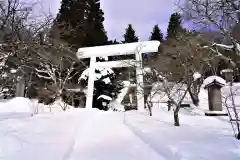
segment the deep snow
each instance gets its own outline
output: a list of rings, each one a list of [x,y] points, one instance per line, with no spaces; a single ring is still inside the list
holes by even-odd
[[[135,111],[127,112],[103,112],[96,109],[75,109],[71,108],[64,112],[60,112],[56,109],[51,111],[58,114],[51,114],[47,113],[49,108],[43,104],[41,108],[46,111],[36,115],[32,116],[32,108],[34,103],[29,103],[30,100],[22,98],[16,98],[0,104],[0,117],[5,114],[15,112],[15,115],[25,115],[21,117],[6,117],[0,120],[0,159],[13,160],[56,160],[60,159],[69,160],[119,160],[149,160],[183,160],[198,160],[207,159],[230,160],[240,159],[240,142],[234,138],[230,124],[228,122],[228,117],[208,117],[202,116],[201,111],[193,108],[185,109],[180,109],[180,127],[174,127],[172,113],[167,111],[165,105],[155,104],[153,110],[153,118]]]

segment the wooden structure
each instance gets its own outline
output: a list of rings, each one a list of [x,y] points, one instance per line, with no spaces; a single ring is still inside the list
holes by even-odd
[[[208,90],[208,94],[209,108],[210,111],[222,111],[222,103],[221,88],[225,85],[215,80],[213,80],[213,82],[208,84],[208,85],[204,86],[206,87],[204,88]]]

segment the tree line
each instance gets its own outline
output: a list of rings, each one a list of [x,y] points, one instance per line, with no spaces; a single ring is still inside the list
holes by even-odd
[[[54,24],[53,30],[57,30],[60,34],[60,39],[64,40],[69,44],[77,48],[104,45],[110,44],[125,43],[138,42],[139,38],[136,33],[132,24],[129,24],[125,30],[125,34],[123,36],[124,40],[119,43],[116,39],[112,40],[109,40],[103,24],[104,18],[104,11],[100,7],[100,0],[86,0],[82,1],[68,0],[62,0],[60,9]],[[167,38],[175,35],[176,33],[176,29],[180,27],[181,23],[181,15],[178,13],[173,13],[170,19],[167,31]],[[157,40],[163,42],[164,38],[163,34],[161,30],[157,24],[153,28],[149,40]]]

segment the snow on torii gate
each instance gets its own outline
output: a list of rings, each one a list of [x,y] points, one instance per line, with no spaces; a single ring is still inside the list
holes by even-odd
[[[107,68],[128,67],[135,66],[136,68],[136,72],[137,78],[136,76],[137,84],[137,102],[138,110],[144,110],[144,97],[143,82],[142,53],[146,53],[157,52],[159,47],[160,43],[159,41],[145,41],[143,42],[139,42],[123,44],[110,45],[91,47],[79,48],[77,52],[77,58],[80,59],[87,58],[91,58],[90,63],[89,73],[88,84],[88,89],[86,103],[86,108],[92,108],[93,96],[94,87],[95,71],[96,68]],[[116,56],[117,55],[128,55],[131,54],[135,54],[135,60],[126,60],[114,61],[100,62],[96,62],[96,57]]]

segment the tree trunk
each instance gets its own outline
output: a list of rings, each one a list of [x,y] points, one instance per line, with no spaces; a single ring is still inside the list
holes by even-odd
[[[174,111],[174,125],[176,126],[180,126],[179,119],[178,112]]]
[[[240,140],[240,132],[239,132],[236,138],[239,140]]]
[[[167,101],[168,111],[172,110],[171,109],[172,104],[171,101]]]
[[[149,115],[152,116],[152,103],[150,101],[150,104],[148,106],[149,111]]]
[[[152,103],[150,102],[146,102],[146,105],[145,105],[147,108],[149,112],[149,115],[152,116]]]
[[[188,91],[192,101],[195,106],[199,106],[199,97],[194,95],[190,88],[189,87]]]

